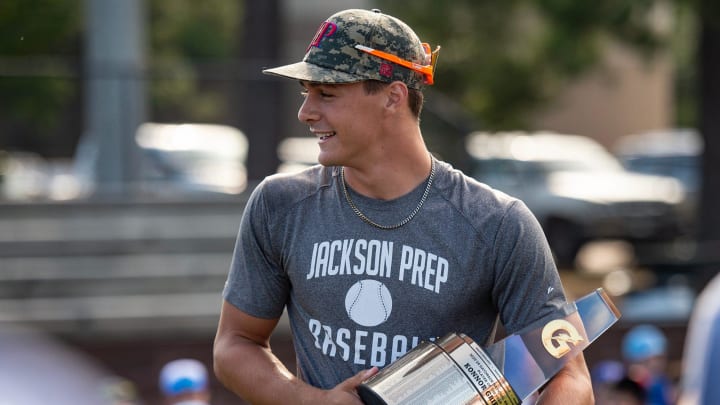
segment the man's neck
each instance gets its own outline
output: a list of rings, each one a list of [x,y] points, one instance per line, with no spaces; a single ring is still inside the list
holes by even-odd
[[[431,157],[428,151],[424,150],[421,154],[414,156],[407,156],[401,155],[394,158],[389,158],[363,168],[344,168],[344,176],[347,183],[354,191],[369,197],[384,200],[389,200],[397,198],[408,193],[427,180],[431,169]]]

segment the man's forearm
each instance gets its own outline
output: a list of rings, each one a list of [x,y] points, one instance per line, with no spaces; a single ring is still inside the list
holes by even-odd
[[[264,346],[240,337],[225,337],[216,339],[214,347],[214,373],[224,386],[250,403],[257,404],[297,403],[300,398],[311,396],[312,392],[317,390],[296,378],[272,352],[269,346]]]
[[[548,383],[544,388],[537,400],[536,404],[541,405],[549,404],[556,405],[575,405],[594,404],[594,398],[591,381],[588,369],[582,353],[569,361],[564,368],[559,371]]]

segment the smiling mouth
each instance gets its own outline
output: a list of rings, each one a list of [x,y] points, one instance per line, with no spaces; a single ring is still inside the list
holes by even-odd
[[[316,135],[320,141],[324,141],[336,135],[336,132],[328,132],[326,133],[316,133]]]

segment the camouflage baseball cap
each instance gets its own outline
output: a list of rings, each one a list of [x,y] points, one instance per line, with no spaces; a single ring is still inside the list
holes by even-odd
[[[439,48],[432,53],[429,45],[422,42],[408,25],[396,18],[382,13],[378,10],[349,9],[332,15],[328,20],[322,23],[307,49],[305,56],[301,62],[264,70],[262,73],[311,82],[330,83],[350,83],[368,80],[377,80],[385,82],[402,81],[410,88],[419,89],[425,84],[433,84],[434,66]]]

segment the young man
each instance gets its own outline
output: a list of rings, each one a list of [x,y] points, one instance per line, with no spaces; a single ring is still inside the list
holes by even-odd
[[[361,403],[355,387],[425,339],[433,339],[454,331],[465,333],[481,345],[492,343],[498,318],[510,333],[549,316],[567,301],[540,226],[523,203],[473,180],[431,156],[424,143],[419,124],[423,85],[433,83],[434,56],[405,23],[378,11],[348,10],[335,14],[321,25],[301,62],[264,71],[300,81],[304,98],[297,117],[319,141],[319,165],[293,175],[268,176],[254,191],[244,212],[228,281],[214,348],[216,376],[230,389],[252,403]],[[569,363],[544,389],[542,397],[553,403],[592,403],[590,376],[581,355]],[[271,351],[268,340],[285,308],[288,312],[298,364],[297,376],[287,370]]]

